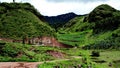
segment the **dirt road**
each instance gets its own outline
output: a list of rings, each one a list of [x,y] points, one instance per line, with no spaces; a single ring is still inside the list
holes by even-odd
[[[40,64],[45,63],[43,62],[0,62],[0,68],[37,68],[39,63]],[[60,60],[46,61],[44,62],[51,62],[62,61],[71,60],[69,59],[60,59]],[[80,58],[82,57],[72,56],[75,58]]]
[[[0,64],[0,68],[37,68],[37,65],[43,63],[41,62],[1,62]]]

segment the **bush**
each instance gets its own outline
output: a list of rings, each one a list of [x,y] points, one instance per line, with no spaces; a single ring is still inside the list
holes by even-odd
[[[0,51],[0,54],[3,56],[8,56],[13,57],[17,56],[17,55],[20,50],[19,49],[15,47],[15,45],[10,44],[6,44],[5,47],[4,45]]]
[[[92,51],[92,55],[91,56],[95,57],[99,57],[100,56],[100,52],[96,51]]]

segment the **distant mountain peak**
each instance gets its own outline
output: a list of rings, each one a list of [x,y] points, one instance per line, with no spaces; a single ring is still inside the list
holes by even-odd
[[[56,16],[44,16],[45,20],[47,20],[45,21],[49,23],[48,24],[55,28],[58,28],[63,26],[64,24],[65,26],[65,22],[66,23],[70,20],[76,17],[77,15],[78,17],[78,15],[72,12],[64,14],[63,14]]]

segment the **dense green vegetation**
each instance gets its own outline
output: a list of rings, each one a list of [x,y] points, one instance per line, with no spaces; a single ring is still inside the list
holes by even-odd
[[[62,68],[69,67],[75,67],[80,65],[84,68],[87,68],[88,66],[92,66],[92,68],[115,68],[120,67],[120,62],[119,58],[120,54],[119,52],[120,48],[120,11],[115,9],[108,5],[104,4],[97,7],[89,14],[73,18],[68,23],[64,24],[62,28],[56,30],[57,32],[46,23],[43,17],[33,6],[28,3],[0,3],[0,37],[7,38],[15,39],[17,40],[22,39],[26,37],[28,38],[42,36],[55,36],[58,40],[58,41],[63,43],[66,44],[74,46],[76,48],[58,48],[54,47],[38,46],[34,46],[25,44],[15,43],[7,43],[0,40],[0,62],[5,62],[12,61],[10,62],[21,61],[27,61],[32,62],[39,61],[46,62],[40,65],[39,64],[39,68],[49,68],[58,67],[58,66]],[[55,60],[56,58],[47,52],[50,51],[52,51],[50,50],[59,52],[64,54],[65,56],[62,61],[58,61],[48,62],[45,61]],[[57,28],[57,25],[53,27]]]
[[[91,56],[91,60],[96,63],[97,67],[95,68],[115,68],[120,67],[119,65],[120,63],[119,58],[120,60],[119,56],[120,42],[120,11],[115,9],[108,5],[104,4],[97,7],[89,14],[85,16],[83,16],[77,17],[71,20],[62,27],[57,34],[57,38],[58,38],[60,42],[74,46],[78,47],[79,48],[88,50],[89,49],[88,53],[84,53],[86,54],[90,56]]]
[[[73,18],[78,17],[76,16],[79,16],[74,13],[66,13],[68,14],[64,14],[56,16],[44,16],[45,21],[52,27],[54,27],[56,30],[60,28],[66,23]]]
[[[90,63],[85,63],[86,61],[83,62],[82,59],[73,59],[71,60],[64,61],[53,63],[55,62],[49,63],[45,63],[38,66],[38,68],[47,68],[45,67],[50,68],[56,68],[54,67],[66,68],[75,67],[76,68],[81,67],[85,68],[89,67],[96,68],[96,66],[94,64]]]
[[[72,58],[69,60],[63,60],[48,62],[44,62],[44,63],[39,65],[39,68],[42,68],[40,67],[45,68],[46,67],[50,68],[57,67],[64,68],[68,67],[66,68],[71,67],[79,67],[80,64],[82,66],[80,67],[87,68],[89,66],[91,66],[93,68],[116,68],[120,66],[119,64],[120,64],[119,58],[120,54],[119,50],[85,50],[78,48],[77,49],[73,49],[65,50],[67,54],[68,53],[71,55],[75,55],[83,58]],[[99,52],[99,57],[97,56],[92,56],[93,54],[93,52]]]
[[[61,34],[57,34],[58,41],[63,43],[68,44],[70,45],[79,47],[80,45],[80,47],[86,45],[84,44],[88,44],[88,42],[87,42],[90,35],[91,35],[92,31],[93,30],[86,30],[88,31],[78,32],[71,33]],[[89,42],[90,42],[90,41],[89,40]]]
[[[78,32],[88,30],[94,26],[95,25],[87,22],[83,22],[84,18],[84,16],[78,16],[80,17],[76,17],[71,20],[63,26],[64,27],[59,30],[60,34],[62,31],[63,33],[66,32],[73,32],[71,33]]]
[[[109,17],[113,17],[113,13],[116,12],[117,12],[117,10],[110,6],[106,4],[102,4],[102,5],[97,6],[91,13],[86,16],[84,21],[93,22],[97,22],[101,20],[103,20]]]
[[[89,14],[85,16],[83,16],[77,17],[71,20],[64,26],[59,31],[60,35],[59,33],[58,36],[59,40],[64,42],[67,44],[74,45],[76,44],[76,39],[77,40],[79,41],[77,41],[78,44],[76,45],[79,46],[84,45],[85,47],[83,48],[88,49],[107,49],[111,48],[112,49],[117,49],[115,48],[119,49],[120,45],[120,35],[119,37],[120,33],[120,19],[119,21],[120,15],[120,11],[117,10],[108,5],[104,4],[102,5],[101,5],[97,7]],[[86,34],[86,31],[90,31],[88,32]],[[73,42],[75,44],[70,44]],[[70,42],[68,42],[66,43],[67,40],[68,41]],[[74,38],[74,39],[72,38],[73,36]],[[68,40],[73,40],[71,41]],[[81,39],[79,40],[78,39]]]
[[[63,52],[63,51],[57,48],[52,47],[38,46],[33,46],[25,44],[15,43],[10,43],[0,42],[0,62],[4,62],[2,61],[6,62],[10,62],[9,61],[13,62],[18,61],[16,62],[20,61],[18,62],[22,61],[26,62],[30,61],[28,62],[44,61],[53,60],[58,59],[56,58],[51,55],[47,53],[47,51],[52,50],[56,51]]]
[[[42,15],[40,15],[34,7],[28,3],[22,3],[24,4],[20,3],[1,3],[0,6],[0,37],[8,38],[17,39],[22,39],[24,37],[31,37],[46,36],[54,36],[54,29],[53,29],[42,20]]]

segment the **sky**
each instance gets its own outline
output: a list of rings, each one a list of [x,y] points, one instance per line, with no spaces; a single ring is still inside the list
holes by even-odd
[[[103,4],[107,4],[119,10],[120,10],[120,0],[16,0],[16,2],[28,2],[32,4],[42,15],[49,16],[54,16],[67,13],[72,12],[77,13],[75,14],[81,15],[90,13],[93,9],[99,5]],[[14,0],[0,0],[2,2],[11,2]]]

